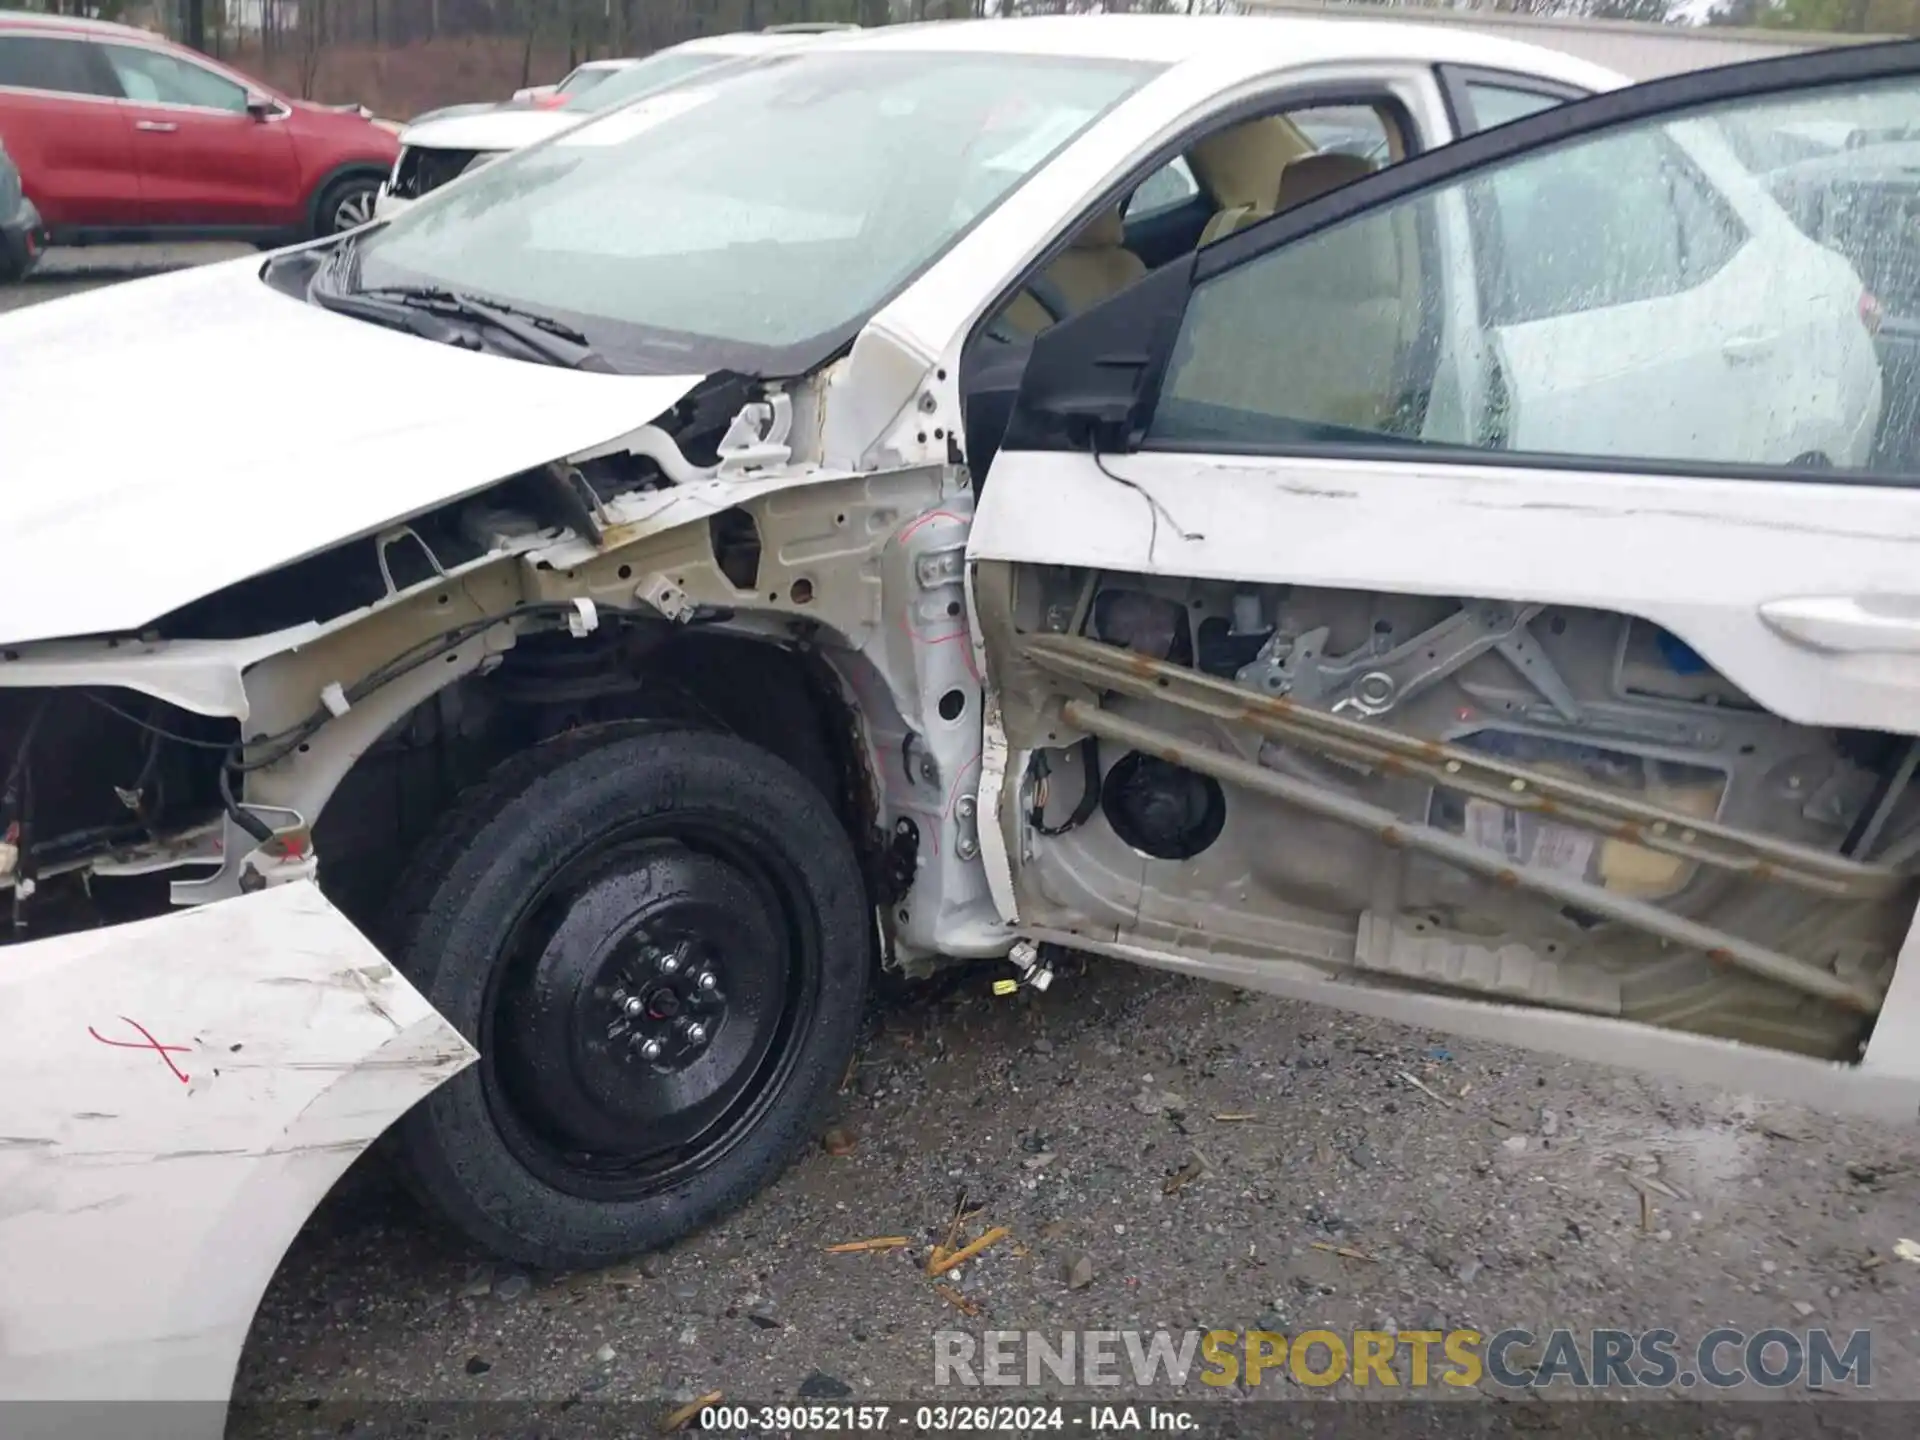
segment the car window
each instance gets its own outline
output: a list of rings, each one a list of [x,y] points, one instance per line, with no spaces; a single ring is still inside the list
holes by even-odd
[[[1123,212],[1123,219],[1133,221],[1180,208],[1199,194],[1199,186],[1185,158],[1177,155],[1173,160],[1150,176],[1132,193]]]
[[[89,47],[81,42],[36,36],[0,33],[0,86],[85,95],[105,96],[112,92],[98,68],[90,60]]]
[[[557,84],[555,93],[580,94],[593,89],[609,79],[616,71],[604,68],[582,68],[572,71]]]
[[[1474,130],[1483,130],[1506,124],[1563,103],[1563,97],[1484,81],[1468,80],[1466,87]]]
[[[219,74],[162,52],[131,46],[107,45],[102,47],[127,99],[137,102],[197,107],[244,113],[247,89]]]
[[[1672,295],[1708,277],[1737,249],[1742,228],[1724,204],[1716,201],[1673,141],[1663,133],[1649,131],[1617,136],[1610,144],[1573,148],[1547,164],[1512,166],[1475,187],[1469,202],[1498,232],[1481,236],[1486,249],[1497,248],[1504,273],[1488,303],[1497,322],[1510,323]]]
[[[840,50],[822,47],[663,92],[500,160],[358,242],[365,283],[433,283],[566,313],[632,364],[672,364],[674,373],[789,363],[781,353],[852,329],[1005,195],[1158,70],[1155,65],[951,51]]]
[[[1320,153],[1342,153],[1385,164],[1389,150],[1389,139],[1386,121],[1378,110],[1364,106],[1314,106],[1287,110],[1286,116]]]
[[[1593,459],[1876,470],[1905,466],[1903,437],[1882,431],[1883,416],[1912,413],[1893,393],[1920,380],[1881,369],[1873,301],[1847,258],[1802,236],[1722,139],[1724,121],[1765,128],[1767,100],[1749,100],[1636,122],[1520,153],[1251,257],[1202,281],[1193,291],[1148,432],[1157,448],[1271,449],[1409,443]],[[1920,80],[1856,87],[1861,108],[1882,111],[1897,88],[1920,117]],[[1890,221],[1871,243],[1886,253],[1911,253],[1910,240]],[[1410,268],[1397,237],[1418,234],[1420,263]]]

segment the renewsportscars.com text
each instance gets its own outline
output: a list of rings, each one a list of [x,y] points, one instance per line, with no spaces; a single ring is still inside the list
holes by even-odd
[[[1265,1331],[940,1331],[933,1334],[934,1384],[963,1387],[1060,1385],[1110,1387],[1255,1386],[1287,1380],[1311,1388],[1340,1384],[1377,1388],[1565,1387],[1587,1389],[1854,1387],[1865,1390],[1873,1384],[1870,1331],[1717,1328],[1689,1341],[1671,1330],[1554,1329],[1539,1333],[1511,1327],[1488,1335],[1474,1330],[1304,1330],[1291,1335]]]

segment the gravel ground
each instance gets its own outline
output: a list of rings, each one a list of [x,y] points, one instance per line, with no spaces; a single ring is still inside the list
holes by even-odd
[[[1651,1080],[1095,962],[1045,994],[997,1000],[976,971],[938,997],[884,1003],[823,1142],[742,1213],[666,1253],[606,1272],[554,1277],[491,1267],[451,1250],[371,1166],[323,1208],[282,1269],[259,1315],[237,1393],[248,1402],[329,1401],[327,1413],[378,1427],[381,1400],[633,1401],[662,1413],[706,1393],[768,1404],[824,1394],[890,1401],[956,1398],[934,1387],[930,1332],[940,1329],[1257,1328],[1671,1328],[1691,1344],[1715,1326],[1872,1328],[1875,1396],[1920,1399],[1920,1266],[1895,1257],[1896,1242],[1920,1228],[1917,1138]],[[980,1210],[968,1229],[1010,1229],[943,1294],[916,1264],[946,1232],[958,1191]],[[826,1246],[874,1236],[909,1236],[906,1252],[828,1255]],[[235,1422],[236,1437],[280,1433],[290,1411],[269,1407]],[[456,1408],[450,1435],[490,1423],[483,1406]],[[1282,1382],[1260,1394],[1299,1399],[1304,1391]]]
[[[1895,1246],[1920,1232],[1920,1134],[1847,1123],[1726,1095],[1096,963],[1043,994],[994,999],[981,971],[876,1004],[867,1044],[819,1144],[745,1211],[668,1252],[605,1272],[555,1277],[490,1266],[454,1248],[371,1161],[349,1176],[295,1244],[260,1309],[236,1391],[232,1437],[394,1432],[394,1401],[445,1401],[634,1402],[650,1417],[718,1390],[730,1401],[956,1399],[932,1383],[935,1329],[1380,1329],[1670,1327],[1689,1345],[1715,1326],[1872,1329],[1875,1397],[1920,1400],[1920,1271]],[[27,283],[0,291],[0,309],[227,253],[231,246],[56,252]],[[1005,1225],[1010,1234],[938,1287],[919,1269],[964,1193],[970,1234]],[[497,1434],[507,1409],[465,1403],[439,1413],[434,1434]],[[834,1255],[826,1246],[876,1236],[907,1236],[906,1250]],[[1306,1394],[1284,1377],[1257,1394],[1291,1399]]]

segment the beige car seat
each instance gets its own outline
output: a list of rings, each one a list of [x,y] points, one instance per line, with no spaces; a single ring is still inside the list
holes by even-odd
[[[1336,152],[1326,152],[1299,157],[1285,166],[1280,176],[1274,209],[1276,213],[1301,205],[1371,174],[1376,168],[1372,162],[1362,157]]]
[[[1274,212],[1282,176],[1289,163],[1311,154],[1311,145],[1291,122],[1280,116],[1267,116],[1237,125],[1199,141],[1187,155],[1192,172],[1220,207],[1201,235],[1199,245],[1206,246]]]
[[[1042,272],[1051,301],[1064,306],[1068,314],[1076,314],[1119,292],[1148,273],[1145,263],[1124,245],[1124,224],[1118,206],[1088,222],[1070,243],[1069,247]],[[1054,324],[1054,318],[1030,291],[1022,291],[1007,308],[1004,320],[1009,327],[1023,334],[1036,334]]]

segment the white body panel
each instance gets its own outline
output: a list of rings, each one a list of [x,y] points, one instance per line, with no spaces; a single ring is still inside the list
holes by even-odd
[[[1920,491],[1890,487],[1657,477],[1589,470],[1156,454],[1111,457],[1109,466],[1165,507],[1158,525],[1146,499],[1103,475],[1084,455],[1004,454],[997,463],[970,534],[970,557],[1390,593],[1473,596],[1625,611],[1669,629],[1768,709],[1796,723],[1920,732]],[[1888,615],[1888,637],[1843,655],[1795,640],[1762,614],[1762,607],[1827,595],[1857,597]]]
[[[0,322],[0,428],[8,522],[0,539],[0,640],[11,642],[135,629],[200,596],[646,424],[689,392],[699,377],[627,377],[562,370],[440,345],[298,302],[259,282],[259,260],[242,259],[14,312]],[[113,426],[100,426],[97,395],[117,396]]]
[[[241,1349],[262,1293],[299,1228],[346,1168],[394,1119],[476,1058],[470,1047],[311,885],[295,885],[157,920],[11,947],[0,973],[0,1083],[8,1094],[0,1167],[0,1401],[210,1401],[213,1409],[188,1411],[199,1433],[216,1436]],[[40,1423],[98,1435],[101,1416],[63,1407],[41,1414]]]
[[[475,114],[455,115],[409,127],[401,134],[402,145],[413,148],[489,151],[510,151],[530,145],[581,123],[587,116],[579,111],[502,108]]]

